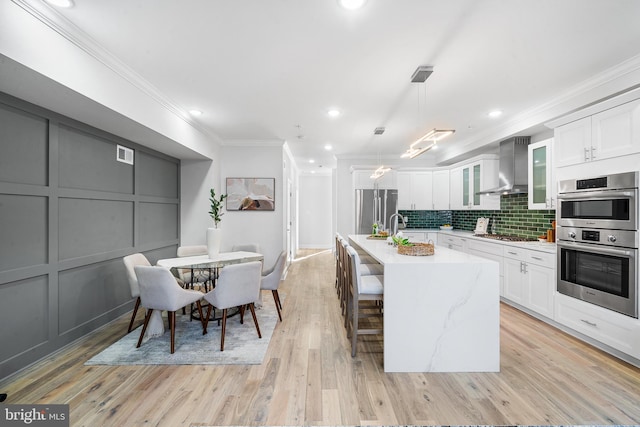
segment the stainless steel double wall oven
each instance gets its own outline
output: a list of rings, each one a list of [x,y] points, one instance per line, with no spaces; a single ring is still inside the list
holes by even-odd
[[[557,287],[558,292],[638,319],[638,202],[639,172],[629,172],[585,179],[560,181],[558,190],[557,235],[558,262],[557,269],[558,276]]]

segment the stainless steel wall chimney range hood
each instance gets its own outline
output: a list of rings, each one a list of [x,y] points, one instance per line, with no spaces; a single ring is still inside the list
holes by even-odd
[[[499,163],[499,186],[495,188],[487,189],[476,193],[481,195],[498,194],[502,195],[528,193],[528,147],[530,140],[530,136],[518,136],[505,140],[500,143]]]

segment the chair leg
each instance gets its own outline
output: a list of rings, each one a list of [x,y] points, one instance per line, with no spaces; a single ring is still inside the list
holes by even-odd
[[[261,333],[258,322],[255,312],[254,303],[250,303],[249,306],[256,328],[259,338],[261,338]]]
[[[203,328],[203,335],[206,335],[207,333],[207,329],[209,318],[212,310],[212,306],[213,305],[209,304],[207,309],[207,313],[204,319]]]
[[[204,324],[205,320],[203,315],[202,306],[200,301],[199,299],[196,303],[198,311],[200,318],[201,323],[203,327],[203,333],[204,331]]]
[[[244,305],[242,305],[237,308],[239,308],[240,316],[240,323],[243,324],[244,324],[244,314],[246,306]]]
[[[282,323],[281,309],[281,306],[279,298],[278,291],[276,290],[272,290],[272,292],[274,300],[277,310],[279,318],[279,319]]]
[[[128,329],[128,333],[130,333],[132,330],[133,324],[139,307],[141,302],[140,297],[137,297],[135,305],[130,322]]]
[[[176,313],[175,311],[172,311],[168,312],[169,321],[170,325],[171,335],[170,340],[171,338],[171,354],[173,354],[175,350],[175,335],[176,317]]]
[[[137,344],[136,348],[139,348],[141,344],[148,325],[149,319],[150,321],[151,314],[153,311],[153,309],[147,309],[147,311],[144,322],[142,330]]]
[[[226,328],[227,313],[227,309],[223,309],[222,318],[221,340],[221,346],[220,348],[222,352],[224,349],[224,343]]]
[[[352,322],[351,341],[351,345],[352,349],[351,353],[352,357],[356,356],[357,345],[358,327],[358,303],[354,296],[352,300]]]

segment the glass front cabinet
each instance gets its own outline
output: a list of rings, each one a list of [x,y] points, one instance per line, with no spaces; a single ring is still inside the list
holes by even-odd
[[[552,159],[553,145],[553,138],[552,138],[528,145],[528,209],[555,209],[557,204],[556,195],[557,191],[554,176]]]

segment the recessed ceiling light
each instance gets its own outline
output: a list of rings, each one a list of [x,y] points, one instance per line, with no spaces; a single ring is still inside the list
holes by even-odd
[[[310,163],[312,164],[316,162],[315,161],[314,159],[310,159],[309,162]]]
[[[339,4],[344,8],[348,10],[355,10],[361,8],[366,2],[366,0],[339,0]]]
[[[59,7],[66,8],[70,8],[74,6],[73,0],[46,0],[48,3],[54,6]]]
[[[200,116],[204,113],[202,111],[195,109],[191,109],[193,110],[189,110],[189,113],[193,116]]]
[[[503,112],[500,110],[496,110],[489,112],[488,116],[492,118],[496,118],[502,115]]]
[[[339,116],[340,115],[340,111],[336,109],[329,109],[327,113],[329,116],[334,118]]]
[[[325,150],[327,151],[331,151],[332,149],[332,145],[328,144],[327,143],[324,147]]]

